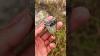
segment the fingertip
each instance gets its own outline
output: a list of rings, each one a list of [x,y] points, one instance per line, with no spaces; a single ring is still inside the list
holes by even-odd
[[[60,20],[57,24],[57,30],[59,30],[63,25],[63,24]]]
[[[51,49],[52,49],[56,47],[56,44],[54,43],[50,43],[49,45]]]
[[[62,26],[64,24],[60,21],[58,22],[59,26]]]
[[[54,17],[52,16],[48,16],[47,19],[50,20]]]
[[[50,51],[56,47],[55,43],[50,43],[47,47],[48,54],[50,52],[52,52]]]

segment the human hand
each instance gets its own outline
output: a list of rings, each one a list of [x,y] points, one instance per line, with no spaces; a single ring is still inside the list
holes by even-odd
[[[48,31],[44,33],[44,34],[40,36],[39,34],[41,34],[45,26],[43,22],[39,25],[40,26],[36,28],[35,31],[35,56],[47,56],[50,51],[54,48],[56,47],[55,43],[52,43],[53,40],[55,40],[55,36],[51,35]],[[63,23],[61,22],[57,22],[57,27],[56,25],[57,29],[58,30],[62,27]],[[52,19],[52,16],[50,16],[47,18],[48,20]]]

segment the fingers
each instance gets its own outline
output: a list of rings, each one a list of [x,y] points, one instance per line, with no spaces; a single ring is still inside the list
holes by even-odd
[[[48,38],[51,34],[47,31],[41,38],[44,40],[48,39]],[[61,22],[57,22],[57,30],[60,30],[63,25],[63,23]]]
[[[44,41],[48,39],[48,36],[49,38],[51,34],[48,32],[45,33],[45,34],[40,37],[44,40]]]
[[[35,36],[36,36],[41,33],[45,26],[43,21],[35,30]],[[51,20],[52,18],[52,16],[50,16],[46,19]]]
[[[55,36],[51,36],[48,38],[49,39],[45,41],[45,45],[47,46],[49,44],[54,40],[55,40],[56,37]]]
[[[6,28],[4,28],[4,29],[0,31],[0,37],[2,37],[1,41],[2,39],[3,41],[1,43],[3,42],[3,44],[4,42],[6,47],[7,45],[10,46],[14,47],[19,44],[21,44],[19,43],[23,41],[25,36],[29,33],[32,27],[33,22],[31,17],[28,13],[30,12],[26,11],[23,11],[20,15],[21,16],[17,15],[19,16],[16,16],[16,18],[13,18],[15,19],[11,22],[14,23],[16,24],[11,25]],[[19,19],[18,20],[18,21],[15,20]],[[29,12],[27,13],[25,12]],[[15,23],[15,22],[16,22],[17,23]],[[5,42],[6,42],[7,43],[5,43]]]
[[[47,51],[48,53],[53,49],[56,47],[55,43],[50,43],[47,47]]]

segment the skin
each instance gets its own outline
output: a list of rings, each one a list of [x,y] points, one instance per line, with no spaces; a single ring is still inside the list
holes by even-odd
[[[37,29],[36,27],[36,29],[35,34],[36,32],[35,37],[36,35],[36,39],[35,44],[36,42],[35,47],[35,52],[36,52],[35,56],[47,56],[50,51],[54,48],[56,47],[55,43],[52,43],[53,40],[55,40],[55,36],[51,35],[49,32],[45,32],[42,36],[39,36],[39,35],[44,28],[44,24],[42,22]],[[57,22],[57,27],[56,25],[57,29],[58,31],[63,25],[63,23],[61,22]],[[50,16],[47,18],[48,20],[52,19],[52,16]],[[40,45],[40,43],[41,43],[41,44]]]
[[[29,16],[30,12],[27,10],[29,9],[26,9],[24,10],[15,17],[9,22],[10,23],[6,25],[1,29],[0,30],[0,56],[16,56],[16,53],[14,53],[16,47],[20,45],[24,40],[27,35],[32,29],[33,21],[30,15]],[[55,39],[55,36],[53,36],[47,32],[45,32],[42,36],[38,36],[36,35],[40,34],[43,29],[44,25],[43,27],[43,24],[39,24],[42,26],[40,26],[36,29],[35,30],[35,55],[38,56],[47,56],[50,51],[54,48],[55,48],[55,44],[51,42]],[[32,45],[28,45],[30,46],[28,47],[19,55],[17,56],[34,56],[34,51],[33,53],[34,47]],[[63,25],[62,22],[58,22],[57,25],[57,29],[60,29],[62,26]],[[49,19],[52,17],[48,17]]]

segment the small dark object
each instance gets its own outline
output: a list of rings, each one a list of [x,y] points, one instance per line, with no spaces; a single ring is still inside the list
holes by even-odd
[[[53,17],[52,19],[48,21],[49,20],[44,20],[46,29],[50,32],[48,33],[54,34],[56,31],[56,22],[57,24],[56,18]]]
[[[45,23],[46,26],[51,26],[51,27],[56,24],[56,20],[54,19],[51,20],[46,22]]]

